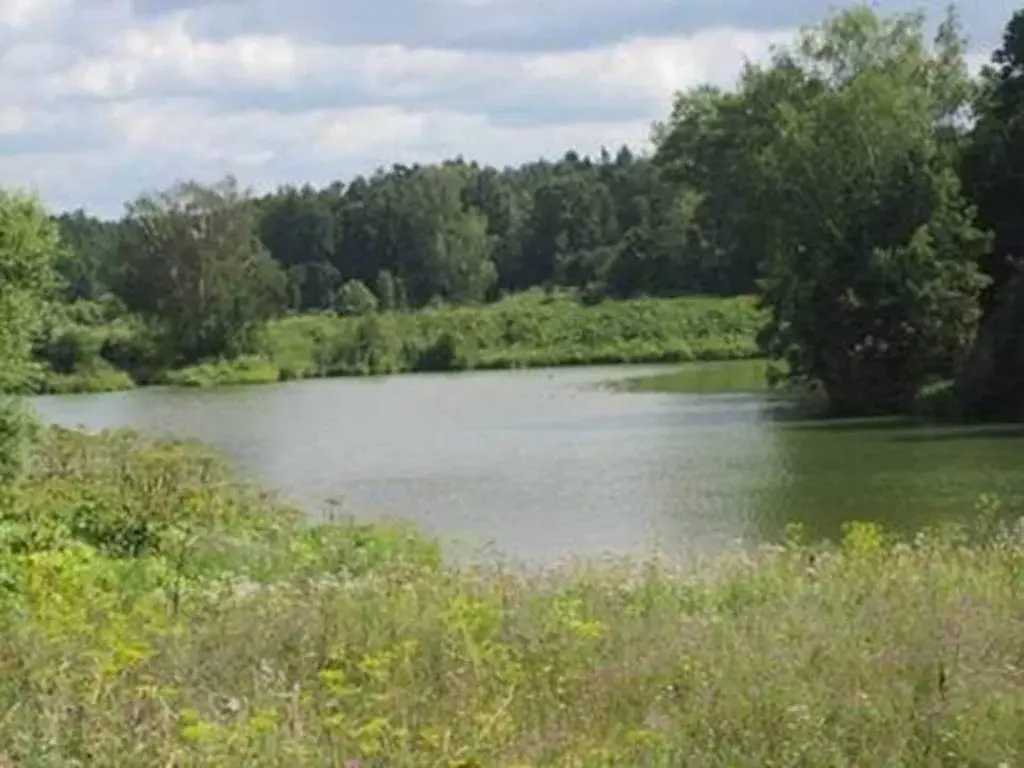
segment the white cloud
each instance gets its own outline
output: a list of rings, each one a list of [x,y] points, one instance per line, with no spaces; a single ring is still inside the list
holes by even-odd
[[[22,30],[51,20],[58,17],[71,6],[73,0],[0,0],[0,26],[7,26],[17,30]]]
[[[24,132],[29,127],[29,116],[26,109],[17,105],[9,105],[11,106],[0,107],[0,135],[5,134],[11,134]]]
[[[458,154],[498,165],[558,154],[572,148],[582,152],[646,142],[651,122],[665,115],[673,91],[702,82],[732,83],[746,58],[763,59],[772,43],[789,37],[789,31],[715,25],[690,34],[638,34],[624,27],[615,43],[554,49],[487,50],[427,42],[416,46],[396,40],[313,40],[285,27],[245,28],[235,15],[243,4],[267,23],[270,1],[174,10],[140,17],[138,0],[0,0],[0,30],[15,30],[0,65],[0,178],[36,188],[57,207],[80,205],[115,214],[125,198],[183,177],[212,179],[233,171],[244,181],[264,188],[278,183],[346,179],[392,162],[424,162]],[[493,15],[492,24],[538,25],[539,0],[517,5],[505,0],[438,0],[418,6],[420,14],[445,13],[457,5]],[[626,13],[608,0],[573,0],[573,11],[593,20],[593,13]],[[288,7],[297,14],[302,3],[325,14],[343,7],[298,0]],[[667,6],[659,0],[644,0],[648,10]]]

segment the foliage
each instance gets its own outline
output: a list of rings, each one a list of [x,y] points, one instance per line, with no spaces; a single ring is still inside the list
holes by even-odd
[[[750,269],[735,270],[707,260],[692,226],[693,195],[663,174],[654,162],[623,147],[614,155],[604,152],[594,159],[569,152],[557,161],[541,161],[501,170],[459,160],[424,166],[401,166],[323,188],[283,187],[244,206],[266,251],[285,273],[284,302],[295,312],[332,310],[340,285],[357,279],[374,290],[384,310],[426,306],[435,296],[449,303],[473,303],[539,286],[559,285],[620,298],[648,295],[669,296],[703,291],[727,294],[750,292],[753,286]],[[60,266],[70,282],[69,298],[98,298],[111,289],[132,306],[139,306],[136,289],[119,278],[119,241],[138,241],[131,208],[121,221],[98,221],[79,211],[58,217],[63,237],[75,254]],[[165,275],[151,284],[160,293],[174,292]]]
[[[938,530],[903,543],[870,524],[851,524],[838,545],[787,544],[686,569],[657,562],[614,561],[530,572],[495,566],[441,567],[432,544],[404,530],[336,523],[310,528],[295,524],[292,513],[226,475],[222,465],[195,446],[153,444],[125,434],[90,436],[61,431],[49,434],[33,474],[4,510],[0,656],[4,661],[0,754],[15,765],[309,764],[468,765],[835,765],[926,764],[938,753],[950,764],[1014,764],[1022,710],[1018,663],[1024,543],[1019,529]]]
[[[20,391],[29,385],[36,369],[31,360],[32,344],[37,333],[41,330],[48,294],[57,284],[53,265],[60,251],[57,230],[40,202],[34,197],[26,194],[0,190],[0,392]]]
[[[967,415],[991,418],[1024,417],[1024,345],[1020,331],[1024,324],[1024,278],[1020,272],[1024,262],[1024,226],[1014,203],[1024,192],[1024,122],[1024,12],[1018,11],[1007,24],[1002,44],[993,55],[993,67],[986,73],[977,111],[977,118],[963,156],[963,175],[966,187],[977,206],[979,222],[994,232],[994,247],[980,265],[992,281],[983,298],[984,321],[972,353],[957,382],[958,397]]]
[[[90,368],[65,374],[46,371],[37,385],[36,392],[40,394],[73,394],[110,392],[127,390],[136,387],[136,382],[131,375],[104,362],[101,362]]]
[[[47,302],[58,281],[53,265],[60,252],[56,228],[41,203],[34,196],[0,190],[0,393],[24,391],[31,386],[39,371],[32,358],[32,347],[35,337],[41,331]],[[35,428],[34,420],[19,403],[0,395],[0,493],[20,475]]]
[[[111,256],[116,252],[119,227],[116,222],[104,221],[88,215],[82,209],[54,217],[61,240],[65,247],[57,260],[56,267],[65,283],[64,297],[70,302],[87,301],[92,302],[108,296],[113,283],[115,264]]]
[[[260,383],[309,377],[563,365],[741,359],[759,355],[755,337],[764,319],[753,298],[717,299],[711,297],[609,301],[590,306],[578,303],[570,296],[552,297],[530,293],[480,307],[452,307],[409,313],[382,313],[365,316],[302,315],[273,320],[261,335],[255,355],[208,360],[192,366],[171,369],[159,362],[159,349],[149,324],[128,318],[101,325],[60,324],[38,343],[37,356],[47,364],[45,375],[36,388],[37,392],[82,392],[129,388],[137,382],[202,387]],[[71,369],[51,363],[66,359],[73,361]]]
[[[34,357],[42,366],[41,375],[35,383],[33,392],[60,394],[82,392],[100,392],[127,389],[135,386],[137,377],[140,382],[153,381],[156,371],[167,364],[162,358],[159,340],[154,335],[153,329],[139,318],[127,315],[121,307],[112,306],[106,302],[79,300],[68,304],[53,305],[47,313],[42,328],[34,343]]]
[[[422,370],[452,370],[630,362],[661,362],[744,358],[758,355],[755,337],[763,318],[750,297],[731,299],[700,298],[635,300],[584,306],[569,298],[547,299],[542,296],[519,296],[482,308],[457,307],[413,313],[383,313],[362,318],[292,317],[270,324],[264,344],[266,353],[281,369],[283,378],[335,375],[382,374]]]
[[[984,270],[993,280],[986,296],[986,309],[991,309],[997,294],[1024,262],[1024,227],[1013,203],[1024,190],[1021,174],[1024,166],[1024,129],[1020,117],[1024,110],[1024,11],[1017,11],[1007,24],[1001,46],[993,53],[992,64],[984,76],[976,110],[977,117],[963,155],[963,176],[966,188],[977,207],[979,223],[994,232],[994,246],[982,263]]]
[[[131,309],[160,324],[164,332],[164,341],[180,361],[190,363],[211,356],[240,354],[250,350],[258,327],[278,310],[284,297],[285,275],[259,242],[252,205],[232,177],[210,187],[185,182],[157,195],[143,196],[128,206],[119,245],[120,271],[117,277],[119,292]]]
[[[160,380],[165,383],[180,386],[203,388],[277,382],[280,378],[280,372],[278,367],[264,358],[257,356],[245,356],[228,360],[208,361],[200,364],[166,372]]]
[[[971,417],[989,419],[1024,418],[1024,334],[1020,333],[1024,325],[1024,274],[1018,274],[1007,280],[998,294],[994,297],[991,310],[976,339],[973,349],[956,382],[957,399],[962,410]]]
[[[924,383],[951,375],[971,344],[979,316],[978,297],[984,282],[976,267],[988,240],[972,223],[972,213],[962,196],[951,157],[935,126],[954,116],[968,92],[954,76],[962,68],[962,45],[951,32],[953,20],[944,26],[933,55],[922,40],[922,16],[879,17],[865,5],[831,16],[821,28],[805,30],[797,46],[777,52],[767,73],[750,67],[743,78],[739,95],[713,101],[704,110],[734,110],[734,102],[762,104],[766,89],[784,94],[771,108],[772,129],[745,138],[742,179],[753,169],[740,224],[765,243],[767,267],[763,298],[770,319],[761,337],[768,356],[785,362],[793,381],[821,380],[835,414],[905,412]]]
[[[683,366],[670,371],[629,378],[615,383],[614,387],[634,392],[660,392],[688,394],[765,393],[768,389],[767,361],[759,359],[703,363]]]
[[[336,303],[339,313],[354,316],[366,315],[374,312],[378,309],[380,302],[370,289],[362,281],[356,279],[345,282],[339,289]]]
[[[377,541],[371,529],[346,523],[309,530],[301,513],[258,488],[236,478],[230,465],[217,453],[193,441],[156,441],[131,431],[108,431],[95,435],[57,427],[45,428],[33,453],[30,471],[0,505],[0,527],[3,531],[1,549],[6,555],[68,550],[84,544],[103,556],[116,558],[149,556],[173,559],[187,556],[193,566],[211,569],[214,576],[223,569],[258,580],[269,578],[280,568],[293,568],[283,561],[293,556],[292,547],[319,542],[333,559],[328,567],[359,573],[405,551],[426,563],[435,558],[433,545],[401,536],[396,528],[381,527]],[[345,548],[350,561],[342,563],[339,547]]]
[[[20,401],[3,396],[0,400],[0,495],[17,480],[23,470],[37,432],[38,426],[33,414],[27,410]]]

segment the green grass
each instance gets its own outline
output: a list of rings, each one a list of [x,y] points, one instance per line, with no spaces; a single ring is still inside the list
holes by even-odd
[[[682,394],[762,393],[768,391],[767,377],[768,362],[762,358],[745,360],[713,362],[686,365],[674,370],[627,379],[615,383],[616,388],[637,392],[656,392]]]
[[[206,388],[218,386],[243,385],[276,382],[280,377],[280,367],[263,358],[254,356],[230,360],[209,362],[181,369],[169,371],[163,375],[162,382],[176,386]]]
[[[682,569],[664,563],[615,561],[527,572],[495,565],[455,569],[441,565],[436,545],[399,526],[303,525],[297,512],[234,479],[220,460],[195,444],[157,444],[124,432],[96,436],[51,429],[39,449],[31,476],[0,500],[0,714],[0,764],[44,766],[299,765],[478,766],[713,766],[1020,765],[1024,700],[1020,637],[1024,626],[1024,536],[981,519],[975,530],[943,529],[900,543],[870,525],[851,525],[840,545],[790,543]]]
[[[242,385],[312,377],[393,374],[417,371],[447,371],[600,364],[679,362],[746,359],[758,355],[755,338],[763,318],[752,297],[727,298],[699,297],[610,301],[588,307],[570,297],[531,292],[479,307],[443,307],[406,313],[383,313],[360,317],[302,314],[273,321],[265,328],[255,353],[239,359],[207,361],[177,370],[164,370],[158,361],[164,354],[152,328],[134,317],[104,321],[71,306],[68,320],[38,345],[37,358],[50,372],[37,388],[38,393],[105,391],[152,383],[192,387]]]
[[[68,374],[45,371],[36,389],[37,394],[65,394],[96,393],[126,390],[133,388],[137,385],[129,373],[103,364]]]
[[[566,298],[548,298],[527,294],[482,307],[445,308],[405,314],[385,314],[363,318],[316,316],[293,317],[272,323],[265,333],[265,355],[282,370],[282,378],[339,375],[383,374],[425,370],[493,369],[572,365],[669,362],[750,358],[758,354],[755,337],[763,319],[752,298],[719,299],[706,297],[609,302],[588,307]]]

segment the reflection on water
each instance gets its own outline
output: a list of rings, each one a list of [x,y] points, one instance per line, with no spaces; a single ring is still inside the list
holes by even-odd
[[[330,498],[343,497],[346,510],[363,517],[394,516],[413,519],[430,531],[475,546],[488,542],[510,557],[536,561],[605,551],[663,551],[680,555],[716,551],[742,540],[776,539],[790,521],[802,522],[811,534],[834,536],[845,519],[872,519],[909,530],[939,518],[968,514],[979,492],[999,492],[1013,507],[1024,494],[1020,433],[998,435],[968,430],[923,430],[901,423],[810,424],[793,421],[783,404],[751,395],[679,395],[620,393],[597,385],[608,379],[637,375],[638,369],[593,368],[313,381],[216,391],[153,389],[101,395],[37,398],[36,407],[50,421],[93,428],[128,426],[155,433],[194,437],[220,447],[246,472],[318,513]]]

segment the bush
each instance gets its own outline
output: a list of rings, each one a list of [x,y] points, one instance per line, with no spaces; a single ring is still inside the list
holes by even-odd
[[[495,567],[441,569],[429,544],[399,529],[335,524],[316,528],[271,523],[275,506],[226,480],[213,465],[182,447],[148,445],[118,434],[95,438],[59,433],[18,503],[63,532],[47,543],[37,538],[6,549],[0,595],[0,658],[6,660],[0,702],[7,719],[0,733],[0,752],[15,765],[123,764],[127,754],[139,765],[457,765],[927,765],[935,753],[951,766],[1015,764],[1024,702],[1012,670],[1018,661],[1024,538],[1010,529],[936,531],[905,544],[871,525],[852,523],[838,546],[790,543],[688,570],[660,562],[611,561],[532,573]]]
[[[21,402],[15,399],[0,396],[0,491],[6,489],[16,481],[22,473],[38,429],[37,421]]]
[[[150,325],[138,319],[130,318],[120,320],[106,327],[106,333],[99,354],[108,362],[117,368],[130,373],[134,378],[143,383],[152,383],[170,359],[170,353],[163,346],[160,332]]]
[[[240,481],[222,456],[193,441],[154,441],[132,431],[109,431],[94,435],[52,426],[44,431],[32,454],[30,470],[13,495],[0,504],[0,525],[6,554],[22,554],[61,550],[83,544],[107,558],[180,557],[184,547],[194,564],[239,570],[254,578],[265,578],[268,568],[293,568],[286,562],[300,542],[342,546],[336,532],[343,531],[352,559],[344,563],[332,559],[330,566],[359,572],[405,546],[432,561],[433,546],[400,536],[384,526],[381,535],[392,544],[385,546],[367,526],[329,525],[314,530],[306,526],[303,514],[249,483]],[[356,552],[366,547],[377,549],[372,558]],[[284,541],[289,551],[270,551]]]
[[[60,374],[50,371],[45,371],[37,387],[38,394],[65,394],[96,393],[120,391],[134,388],[136,383],[129,373],[115,369],[102,361],[91,369],[67,374]]]
[[[745,359],[759,356],[755,338],[763,318],[752,298],[724,299],[701,298],[612,301],[585,307],[567,296],[536,293],[510,297],[496,304],[480,307],[438,307],[414,313],[384,313],[362,318],[293,317],[272,324],[265,334],[264,347],[269,358],[295,376],[395,373],[412,370],[458,370],[470,368],[507,368],[531,366]]]
[[[100,352],[103,341],[95,329],[75,325],[57,331],[41,345],[37,352],[37,358],[47,363],[54,372],[60,374],[69,374],[95,366],[100,359]]]
[[[950,381],[941,381],[927,385],[921,389],[915,399],[913,411],[916,415],[929,418],[942,419],[956,419],[962,415],[960,405],[957,399],[954,383]]]
[[[340,287],[338,292],[337,305],[339,312],[345,315],[356,316],[362,316],[375,312],[379,305],[379,300],[367,286],[361,280],[349,280]]]
[[[438,372],[473,369],[477,361],[477,354],[471,342],[456,331],[445,331],[435,340],[416,352],[414,367],[416,371],[434,371]]]
[[[275,382],[280,380],[280,368],[264,358],[256,356],[248,356],[230,360],[208,361],[201,364],[167,372],[163,377],[163,381],[169,384],[180,386],[203,388],[219,386],[234,386]]]
[[[26,476],[0,499],[0,712],[0,755],[13,765],[135,764],[361,765],[928,765],[935,754],[951,765],[1015,765],[1024,704],[1014,670],[1020,658],[1020,597],[1024,584],[1024,528],[999,524],[995,500],[984,500],[977,525],[922,532],[909,544],[870,524],[850,523],[838,544],[801,542],[798,530],[783,544],[686,568],[660,561],[609,560],[532,572],[493,565],[442,567],[437,544],[396,525],[304,524],[299,513],[235,478],[220,457],[193,443],[158,443],[126,431],[92,435],[52,428],[44,431]]]

